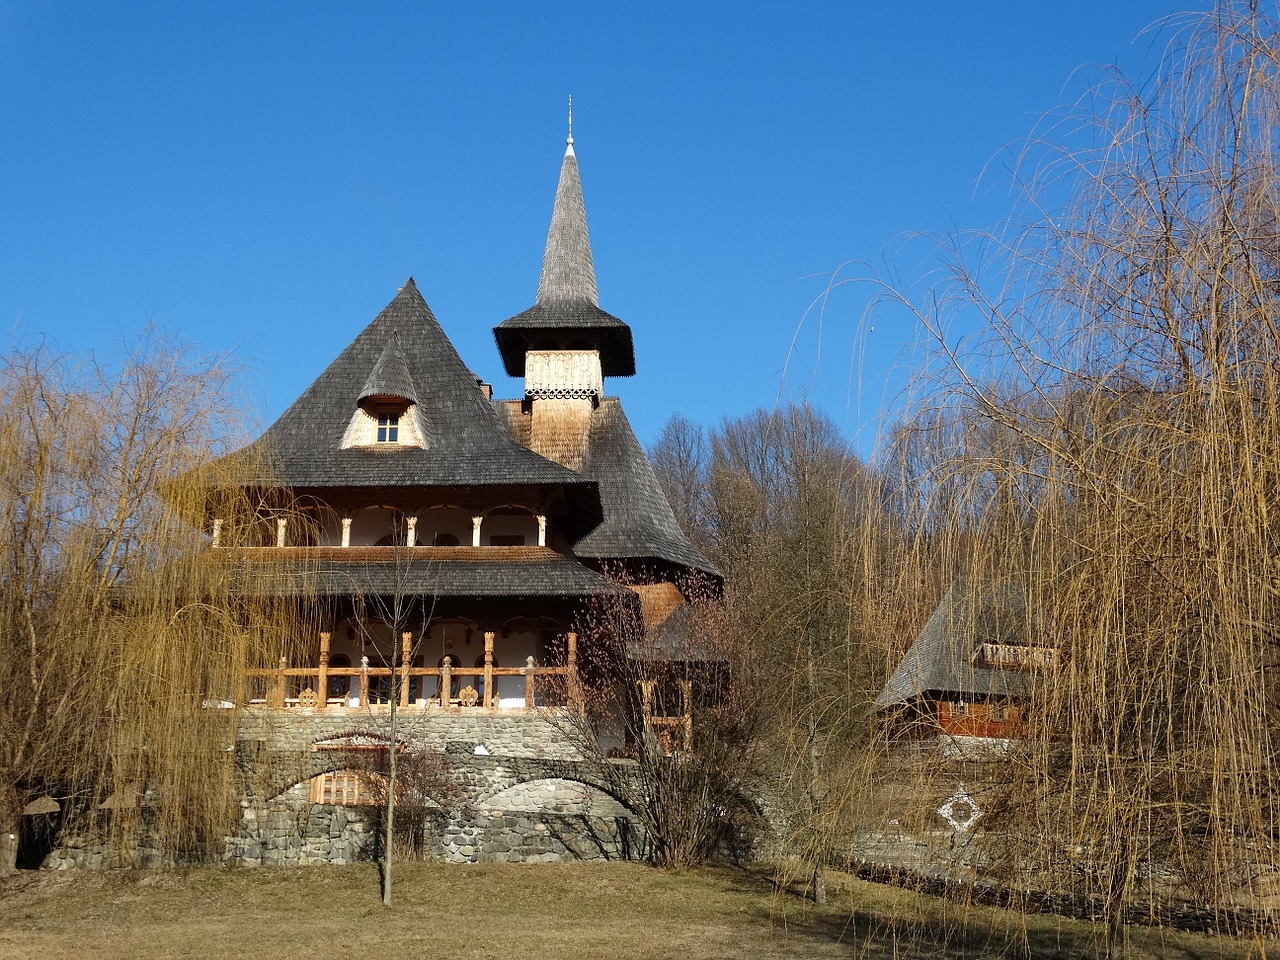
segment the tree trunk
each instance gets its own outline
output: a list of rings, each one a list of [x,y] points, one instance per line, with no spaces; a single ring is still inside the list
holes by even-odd
[[[11,786],[0,786],[0,877],[9,875],[16,871],[16,862],[21,829],[22,807],[16,789]]]
[[[397,783],[397,714],[400,692],[397,688],[397,681],[403,684],[404,678],[400,677],[393,651],[393,662],[390,705],[388,764],[382,870],[382,902],[384,906],[392,906],[392,873],[395,801]]]
[[[809,769],[808,793],[809,807],[809,834],[814,847],[811,851],[813,869],[812,878],[812,893],[814,902],[821,905],[827,903],[827,893],[823,867],[824,852],[820,847],[822,832],[819,828],[823,791],[821,779],[821,761],[816,710],[818,692],[813,645],[813,630],[807,627],[806,660],[806,684],[808,693],[806,711]]]

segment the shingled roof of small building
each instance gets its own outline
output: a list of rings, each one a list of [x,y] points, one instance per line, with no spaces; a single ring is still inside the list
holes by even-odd
[[[629,325],[600,308],[579,172],[571,135],[562,163],[534,306],[496,326],[494,333],[508,376],[523,377],[525,354],[530,349],[571,349],[576,342],[584,341],[599,352],[604,376],[632,376],[635,371],[634,349]]]
[[[562,487],[573,506],[579,529],[590,529],[602,516],[595,483],[517,443],[503,426],[473,373],[466,367],[410,277],[396,296],[251,447],[261,450],[274,474],[263,482],[301,489],[348,487],[492,486],[497,485]],[[416,396],[415,412],[424,435],[424,446],[341,446],[359,400],[380,369],[400,385],[386,384],[395,396],[412,389]]]
[[[1031,643],[1031,623],[1023,587],[1011,582],[986,582],[957,577],[873,703],[877,710],[904,704],[924,695],[937,695],[971,698],[1025,697],[1031,693],[1032,675],[1025,671],[987,667],[977,662],[978,649],[984,642],[1025,646]]]
[[[718,581],[723,580],[718,570],[685,536],[617,397],[604,397],[587,421],[580,474],[597,482],[604,511],[604,522],[574,544],[574,552],[580,557],[599,560],[624,559],[664,561],[706,574]],[[496,404],[513,436],[523,444],[530,441],[531,417],[523,415],[520,401],[507,401]]]

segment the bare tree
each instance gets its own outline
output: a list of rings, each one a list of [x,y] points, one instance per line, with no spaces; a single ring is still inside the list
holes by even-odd
[[[646,624],[641,605],[625,594],[597,599],[582,612],[576,625],[583,638],[581,712],[567,714],[559,721],[604,774],[609,790],[639,817],[652,862],[669,867],[689,867],[726,854],[742,852],[760,825],[758,789],[761,774],[764,719],[755,662],[737,635],[723,605],[703,586],[689,585],[690,602],[677,606],[661,625]]]
[[[882,477],[855,457],[831,421],[805,405],[753,413],[719,425],[703,444],[700,429],[673,419],[652,452],[665,483],[678,500],[698,503],[704,548],[726,575],[725,614],[738,634],[760,684],[754,693],[767,718],[760,734],[770,742],[778,809],[789,826],[789,847],[808,863],[814,897],[824,898],[823,865],[855,823],[867,765],[879,750],[869,706],[887,672],[890,647],[885,640],[908,608],[917,618],[924,607],[918,598],[904,605],[904,584],[919,594],[911,532]]]

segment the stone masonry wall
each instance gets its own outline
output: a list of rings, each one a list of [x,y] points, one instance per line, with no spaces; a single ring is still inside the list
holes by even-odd
[[[558,712],[515,713],[481,710],[430,712],[409,709],[397,716],[398,741],[445,752],[464,802],[456,812],[430,815],[422,826],[421,855],[440,862],[542,862],[640,858],[645,852],[643,832],[631,812],[608,792],[619,770],[607,775],[575,747],[570,720]],[[311,803],[310,779],[347,763],[345,752],[313,748],[316,743],[353,736],[386,737],[391,722],[388,713],[244,710],[234,748],[243,775],[239,828],[220,851],[209,851],[204,860],[242,866],[353,862],[381,855],[381,810],[367,806]],[[45,862],[50,868],[176,864],[143,838],[123,853],[85,838],[67,838]]]

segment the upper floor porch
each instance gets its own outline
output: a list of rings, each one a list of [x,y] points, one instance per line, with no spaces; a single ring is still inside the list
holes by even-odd
[[[448,501],[424,505],[327,503],[314,500],[290,507],[262,506],[250,520],[241,523],[215,515],[209,519],[210,546],[358,548],[391,546],[404,547],[553,547],[564,553],[569,545],[544,507],[505,500],[485,506]]]

